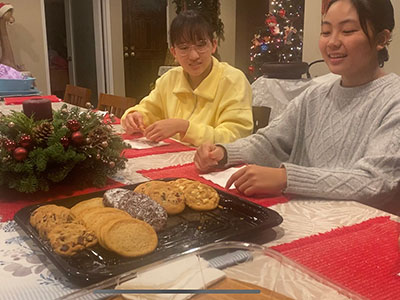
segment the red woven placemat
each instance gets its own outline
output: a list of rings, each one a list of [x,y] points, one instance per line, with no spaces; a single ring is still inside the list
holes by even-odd
[[[54,200],[67,198],[75,196],[87,194],[95,192],[124,186],[124,184],[109,179],[106,185],[100,188],[92,187],[79,188],[69,184],[58,184],[49,191],[47,192],[38,192],[31,194],[22,193],[2,187],[0,191],[0,221],[5,222],[12,219],[17,211],[24,207],[40,203],[42,203]]]
[[[160,154],[167,153],[187,151],[195,150],[195,148],[182,144],[171,139],[167,139],[163,141],[169,144],[168,145],[150,148],[144,149],[127,149],[122,152],[122,155],[127,158],[132,158],[144,156]],[[143,136],[142,134],[138,134],[134,135],[123,134],[122,137],[125,140],[132,140]]]
[[[261,198],[253,197],[247,197],[240,193],[235,189],[230,189],[228,190],[214,183],[199,176],[199,174],[195,167],[194,163],[190,163],[188,164],[182,165],[163,168],[159,169],[143,170],[137,172],[151,179],[170,178],[179,177],[183,177],[195,180],[202,182],[233,195],[249,200],[262,206],[267,207],[280,203],[288,202],[288,198],[281,196],[275,197],[277,196],[265,197]]]
[[[277,246],[271,247],[286,256],[337,283],[369,299],[400,299],[400,276],[396,276],[400,271],[399,240],[400,224],[387,217],[377,217],[355,225],[336,229],[326,233],[315,235]]]
[[[56,96],[54,95],[37,95],[35,96],[17,97],[5,97],[4,100],[6,105],[11,105],[22,104],[24,101],[32,99],[48,99],[52,102],[61,102],[62,100]]]

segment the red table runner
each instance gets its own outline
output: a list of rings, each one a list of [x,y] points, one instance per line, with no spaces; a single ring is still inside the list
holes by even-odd
[[[48,99],[52,102],[61,102],[62,100],[56,96],[54,95],[37,95],[35,96],[17,97],[5,97],[4,100],[6,105],[11,105],[22,104],[24,101],[32,99]]]
[[[171,139],[167,139],[163,141],[169,144],[168,145],[143,149],[127,149],[122,152],[122,155],[127,158],[132,158],[144,156],[161,154],[166,153],[178,152],[194,150],[196,149],[194,148],[175,141]],[[141,134],[137,134],[133,135],[123,134],[122,137],[125,140],[131,140],[144,136]]]
[[[226,189],[214,183],[199,176],[199,174],[195,167],[194,163],[191,163],[183,165],[168,167],[159,169],[141,170],[137,172],[151,179],[170,178],[179,177],[183,177],[195,180],[202,182],[233,195],[243,198],[258,204],[262,206],[267,207],[280,203],[285,203],[289,199],[283,196],[260,197],[247,197],[240,193],[235,189]]]
[[[337,283],[369,299],[400,299],[400,276],[396,276],[400,271],[400,263],[399,240],[400,224],[387,217],[377,217],[355,225],[336,229],[326,233],[315,235],[277,246],[271,247],[299,263]]]
[[[52,187],[51,191],[45,192],[38,192],[31,194],[22,193],[2,187],[0,191],[0,221],[5,222],[12,219],[17,211],[24,207],[40,203],[82,195],[105,190],[124,186],[124,184],[108,179],[107,184],[103,187],[99,188],[93,187],[80,188],[69,183],[65,184],[60,183]]]

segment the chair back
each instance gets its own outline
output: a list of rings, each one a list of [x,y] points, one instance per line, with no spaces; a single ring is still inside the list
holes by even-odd
[[[137,99],[128,97],[119,96],[108,94],[101,93],[99,97],[99,99],[97,109],[100,110],[107,111],[110,113],[114,114],[118,118],[122,117],[122,116],[126,109],[127,109],[139,103],[138,102]]]
[[[252,108],[253,118],[253,122],[254,126],[253,129],[253,133],[254,133],[259,129],[264,127],[268,125],[271,111],[271,107],[261,106],[253,106]]]
[[[67,84],[64,96],[64,102],[74,105],[86,108],[86,103],[91,103],[91,90],[87,88],[71,85]]]

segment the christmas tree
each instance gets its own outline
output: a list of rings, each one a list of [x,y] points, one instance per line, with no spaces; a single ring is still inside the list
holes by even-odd
[[[266,14],[266,18],[263,26],[258,29],[254,36],[250,50],[250,62],[249,71],[252,78],[255,79],[262,75],[261,68],[262,64],[267,63],[278,63],[301,62],[302,56],[304,13],[304,0],[277,0],[270,3],[270,11]]]

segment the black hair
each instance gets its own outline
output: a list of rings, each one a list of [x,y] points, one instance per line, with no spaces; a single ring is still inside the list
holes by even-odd
[[[371,37],[368,32],[368,24],[370,25],[374,35],[379,33],[386,29],[392,32],[394,28],[395,24],[394,15],[394,10],[392,4],[390,0],[350,0],[356,10],[358,14],[361,27],[364,32],[367,36],[370,41]],[[388,61],[389,57],[388,51],[386,47],[385,47],[378,52],[378,58],[379,66],[383,67],[385,61]],[[325,14],[330,9],[331,5],[340,0],[331,0],[328,5]]]
[[[178,14],[174,19],[171,24],[170,29],[170,39],[171,47],[181,43],[190,42],[194,43],[200,40],[210,40],[212,43],[214,36],[214,31],[212,27],[202,15],[198,12],[194,10],[185,10]]]

